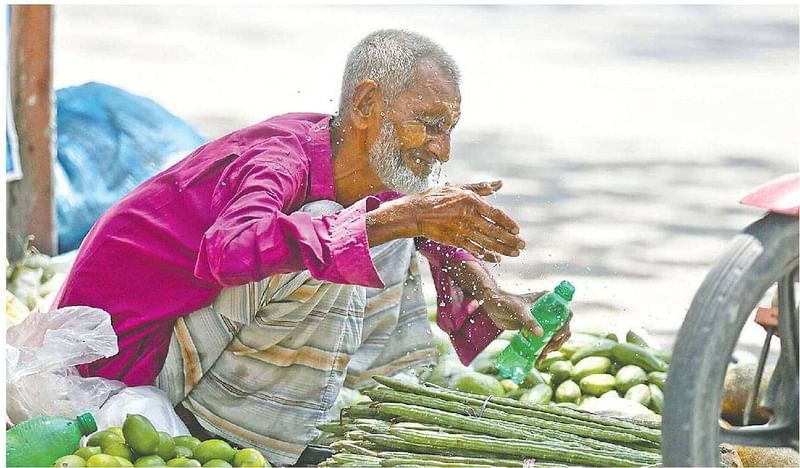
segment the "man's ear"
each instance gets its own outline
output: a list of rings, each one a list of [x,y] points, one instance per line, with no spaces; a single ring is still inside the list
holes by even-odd
[[[353,126],[361,130],[366,129],[371,121],[378,117],[382,109],[382,94],[376,83],[371,80],[362,80],[356,87],[351,106],[352,118]]]

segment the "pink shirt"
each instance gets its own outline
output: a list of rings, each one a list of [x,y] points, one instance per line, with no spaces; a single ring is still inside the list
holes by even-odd
[[[118,338],[119,354],[78,367],[83,375],[121,380],[130,386],[152,384],[165,360],[175,319],[209,305],[224,287],[236,286],[277,274],[307,270],[317,279],[336,283],[380,287],[384,286],[370,259],[364,215],[398,193],[365,198],[335,214],[316,217],[296,210],[306,203],[322,199],[335,200],[330,134],[328,128],[329,114],[296,113],[275,117],[207,143],[170,168],[145,181],[106,212],[87,235],[56,302],[57,306],[87,305],[108,311]],[[416,244],[430,262],[438,297],[438,325],[450,334],[461,361],[468,362],[500,333],[482,309],[456,287],[442,269],[442,262],[449,256],[475,262],[468,253],[419,238]]]

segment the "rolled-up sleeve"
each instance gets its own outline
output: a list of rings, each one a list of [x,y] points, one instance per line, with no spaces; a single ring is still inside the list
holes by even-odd
[[[446,262],[453,260],[466,261],[478,261],[475,257],[462,249],[445,245],[423,238],[416,238],[416,244],[419,252],[425,256],[429,264],[437,295],[437,325],[449,335],[454,348],[462,363],[468,364],[492,341],[498,336],[501,332],[478,301],[468,296],[456,284],[447,272]]]
[[[367,197],[336,213],[316,217],[304,212],[284,212],[303,203],[306,191],[308,168],[295,162],[300,158],[284,158],[290,152],[302,150],[298,142],[290,138],[273,138],[256,148],[257,154],[244,156],[242,166],[232,166],[214,193],[213,204],[219,211],[210,227],[203,235],[194,271],[195,277],[227,287],[258,281],[271,275],[307,270],[315,279],[342,284],[353,284],[371,287],[383,287],[382,282],[371,260],[365,221],[366,213],[378,207],[381,203],[377,198]]]

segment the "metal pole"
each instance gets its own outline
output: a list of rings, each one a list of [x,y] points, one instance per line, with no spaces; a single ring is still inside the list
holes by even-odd
[[[54,117],[52,79],[52,28],[53,20],[52,5],[15,5],[11,7],[10,68],[9,82],[19,144],[20,161],[23,175],[23,179],[7,183],[7,227],[6,238],[7,254],[10,259],[20,258],[25,238],[30,234],[36,237],[33,243],[41,252],[52,255],[57,253],[53,176],[54,146]]]

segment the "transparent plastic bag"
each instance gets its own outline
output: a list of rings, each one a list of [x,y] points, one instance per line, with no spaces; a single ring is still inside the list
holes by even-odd
[[[158,430],[175,435],[189,434],[188,429],[175,412],[166,394],[158,388],[151,386],[127,387],[121,382],[97,377],[82,377],[74,366],[94,361],[100,358],[112,356],[118,352],[117,339],[107,312],[95,308],[79,306],[58,309],[48,313],[31,314],[22,322],[7,330],[7,415],[12,422],[16,423],[38,416],[63,416],[73,418],[88,411],[92,413],[100,429],[122,425],[128,413],[141,414],[148,418]]]
[[[16,423],[38,416],[51,415],[75,417],[84,412],[97,410],[113,393],[126,387],[123,383],[96,377],[86,378],[80,376],[74,366],[117,354],[117,339],[112,327],[108,313],[100,309],[79,306],[63,308],[47,313],[30,314],[24,321],[6,330],[7,416]]]
[[[97,412],[93,412],[98,428],[117,427],[122,427],[127,414],[139,414],[145,416],[154,426],[158,431],[167,432],[172,436],[185,435],[191,435],[189,430],[175,412],[165,392],[153,386],[139,386],[125,388],[109,398]]]

